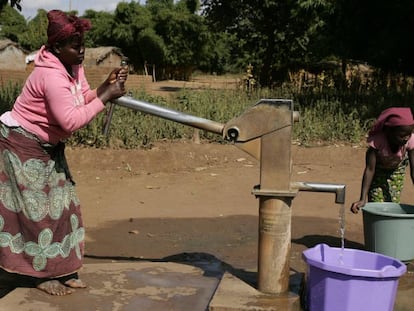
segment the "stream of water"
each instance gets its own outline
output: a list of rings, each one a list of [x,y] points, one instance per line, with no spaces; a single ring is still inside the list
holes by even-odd
[[[341,204],[339,210],[339,227],[341,242],[341,251],[339,257],[339,262],[342,266],[344,263],[343,259],[345,244],[345,208],[344,204]]]

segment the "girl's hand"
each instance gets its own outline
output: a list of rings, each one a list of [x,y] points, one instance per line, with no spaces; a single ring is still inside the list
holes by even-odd
[[[352,204],[350,209],[352,213],[356,214],[358,213],[360,209],[364,207],[366,203],[364,200],[361,200],[353,203]]]

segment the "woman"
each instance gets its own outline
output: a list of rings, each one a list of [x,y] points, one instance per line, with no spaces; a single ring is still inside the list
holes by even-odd
[[[406,168],[410,166],[410,174],[412,182],[414,183],[414,136],[412,133],[414,129],[414,119],[410,108],[406,107],[392,107],[383,111],[375,122],[369,133],[367,141],[368,147],[366,154],[366,164],[362,180],[360,199],[351,205],[351,211],[356,214],[367,202],[391,202],[400,203],[401,194],[404,184]]]
[[[63,295],[70,294],[73,288],[82,288],[86,286],[77,276],[77,271],[81,268],[84,245],[84,232],[79,201],[75,193],[74,183],[66,163],[64,152],[64,140],[77,130],[83,127],[105,108],[104,103],[125,94],[124,84],[127,77],[127,70],[120,68],[114,69],[104,83],[95,90],[89,88],[82,65],[84,58],[84,32],[90,29],[90,22],[57,10],[48,11],[48,43],[39,50],[35,60],[35,67],[25,84],[11,111],[4,113],[0,118],[0,298],[16,287],[36,287],[52,295]]]

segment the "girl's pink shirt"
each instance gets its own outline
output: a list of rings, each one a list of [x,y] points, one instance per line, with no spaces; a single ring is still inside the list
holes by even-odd
[[[380,166],[384,168],[389,168],[391,169],[396,168],[406,155],[407,151],[414,149],[414,135],[411,136],[407,143],[398,150],[397,153],[393,153],[390,148],[388,142],[384,133],[383,132],[379,132],[367,138],[368,147],[369,146],[377,150],[377,160]]]
[[[28,78],[23,88],[22,92],[16,100],[11,112],[11,117],[21,126],[28,131],[34,134],[44,141],[54,144],[72,135],[72,133],[88,124],[99,112],[103,111],[105,107],[103,102],[97,97],[96,90],[91,90],[85,76],[84,70],[82,65],[78,65],[72,66],[74,76],[72,77],[67,71],[59,59],[50,52],[43,46],[36,55],[35,61],[35,68]]]

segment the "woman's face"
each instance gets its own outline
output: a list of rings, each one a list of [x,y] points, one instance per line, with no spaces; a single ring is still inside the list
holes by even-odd
[[[71,37],[63,42],[57,44],[56,48],[56,52],[57,56],[62,63],[66,66],[77,65],[82,63],[84,59],[84,55],[85,49],[83,36],[77,36],[79,35]]]
[[[407,143],[411,136],[414,128],[414,124],[413,126],[405,126],[389,127],[386,131],[387,136],[391,144],[399,146],[403,146]]]

